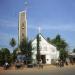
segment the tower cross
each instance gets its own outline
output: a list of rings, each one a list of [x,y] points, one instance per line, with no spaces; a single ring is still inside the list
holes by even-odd
[[[41,27],[39,25],[38,30],[38,32],[41,33]]]
[[[28,0],[25,0],[25,4],[24,2],[25,6],[25,11],[27,11],[28,7]]]

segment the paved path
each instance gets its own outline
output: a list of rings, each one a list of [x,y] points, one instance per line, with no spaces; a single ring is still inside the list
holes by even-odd
[[[45,66],[43,69],[39,68],[41,69],[37,68],[27,68],[29,69],[26,68],[22,70],[23,69],[19,70],[12,70],[2,71],[5,72],[0,74],[3,75],[75,75],[75,65],[71,65],[73,66],[67,66],[60,68],[61,67],[49,66]]]

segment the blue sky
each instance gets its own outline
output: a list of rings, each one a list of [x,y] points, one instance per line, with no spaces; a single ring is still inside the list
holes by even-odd
[[[65,39],[71,49],[74,48],[75,48],[75,34],[74,36],[75,30],[75,0],[0,0],[0,47],[7,47],[11,49],[10,45],[9,44],[10,39],[13,37],[18,41],[18,16],[19,12],[25,10],[25,1],[28,1],[28,7],[27,5],[28,9],[27,12],[28,28],[28,38],[30,39],[34,39],[34,38],[38,32],[38,26],[42,27],[41,28],[41,32],[45,38],[48,37],[53,38],[58,34],[60,34],[63,39]]]

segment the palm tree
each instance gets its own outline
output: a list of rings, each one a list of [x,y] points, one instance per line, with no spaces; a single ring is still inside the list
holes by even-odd
[[[14,38],[12,38],[10,42],[11,47],[13,47],[13,51],[15,46],[16,46],[16,42]]]

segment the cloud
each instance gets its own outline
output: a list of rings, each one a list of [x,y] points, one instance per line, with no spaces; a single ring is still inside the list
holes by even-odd
[[[30,25],[29,24],[28,29],[34,29],[34,30],[38,29],[38,27]]]
[[[11,21],[0,19],[0,27],[17,27],[18,25],[16,22],[12,21]]]
[[[43,29],[48,30],[52,30],[65,31],[75,31],[75,27],[73,26],[63,25],[61,26],[53,26],[47,27],[43,27]]]
[[[0,32],[0,41],[7,42],[8,42],[12,39],[10,38],[15,38],[16,41],[18,41],[18,35],[16,34],[12,35],[14,34],[11,34]]]
[[[41,30],[48,30],[61,31],[74,32],[75,32],[75,26],[73,25],[41,25],[40,28],[41,26]],[[39,26],[28,26],[29,29],[32,29],[37,30]]]

